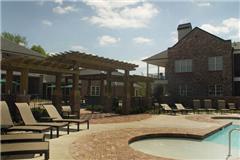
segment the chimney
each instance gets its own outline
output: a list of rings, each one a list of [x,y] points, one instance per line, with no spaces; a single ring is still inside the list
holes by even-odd
[[[177,27],[178,33],[178,42],[180,40],[192,30],[192,28],[191,23],[184,23],[186,24],[182,24],[178,25],[178,29]]]

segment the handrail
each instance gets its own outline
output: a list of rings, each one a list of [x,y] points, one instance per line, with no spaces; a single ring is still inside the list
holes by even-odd
[[[229,146],[228,155],[226,159],[227,160],[228,160],[229,157],[231,157],[231,136],[233,131],[239,131],[240,133],[240,128],[235,128],[229,131]]]

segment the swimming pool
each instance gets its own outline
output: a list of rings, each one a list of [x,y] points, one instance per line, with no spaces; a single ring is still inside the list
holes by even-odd
[[[226,159],[228,152],[228,133],[231,129],[236,128],[240,128],[240,125],[231,125],[202,140],[191,139],[187,138],[152,138],[136,141],[130,144],[133,149],[149,154],[156,156],[169,158],[189,160],[198,160],[202,159],[207,160],[213,160],[213,159],[217,160]],[[239,132],[234,132],[232,139],[232,153],[233,157],[240,157],[240,136]]]

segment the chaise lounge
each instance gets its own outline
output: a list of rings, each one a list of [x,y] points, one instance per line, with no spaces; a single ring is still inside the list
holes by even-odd
[[[23,142],[19,143],[7,143],[1,144],[1,156],[17,155],[28,154],[45,154],[45,158],[43,159],[48,160],[49,158],[49,142]]]
[[[89,129],[89,119],[82,119],[84,120],[78,119],[63,119],[59,113],[58,112],[56,108],[52,105],[43,105],[46,110],[47,110],[48,114],[53,120],[55,122],[61,122],[76,123],[77,125],[77,130],[78,132],[80,128],[80,124],[83,123],[87,123],[87,129]]]
[[[184,111],[187,115],[189,112],[193,112],[193,110],[188,108],[186,108],[180,103],[175,103],[176,108],[183,113]]]
[[[23,121],[25,125],[29,125],[42,126],[49,126],[55,128],[56,128],[57,132],[57,137],[59,137],[59,129],[64,127],[67,126],[67,134],[69,134],[69,123],[65,123],[47,122],[48,123],[37,122],[34,117],[32,111],[31,113],[31,108],[29,107],[27,103],[15,103],[18,108],[19,111],[21,115]]]
[[[50,131],[50,137],[52,137],[52,128],[49,126],[14,126],[14,124],[11,118],[10,112],[6,102],[4,101],[0,101],[0,105],[1,121],[1,132],[2,132],[6,133],[10,131],[28,131],[37,132],[41,133],[46,131]]]

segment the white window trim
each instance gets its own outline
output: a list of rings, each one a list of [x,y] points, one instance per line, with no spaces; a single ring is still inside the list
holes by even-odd
[[[90,89],[90,95],[93,96],[100,96],[100,91],[101,93],[100,88],[100,86],[91,86]],[[99,93],[97,95],[97,87],[99,89]]]

